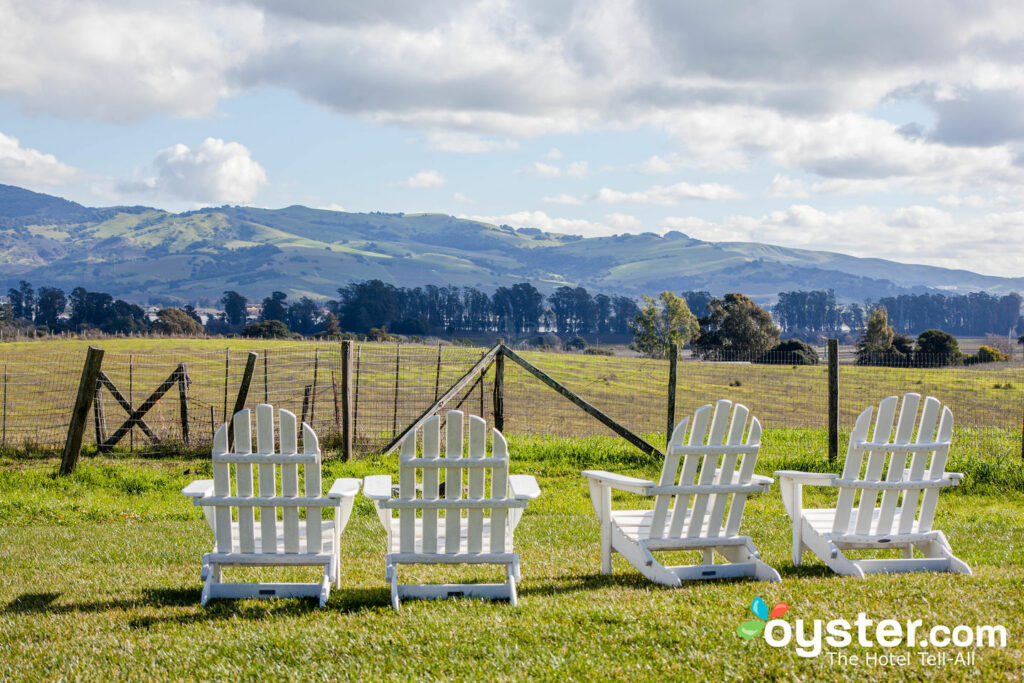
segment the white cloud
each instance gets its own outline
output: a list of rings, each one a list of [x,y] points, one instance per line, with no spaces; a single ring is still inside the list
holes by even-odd
[[[551,148],[543,157],[550,160],[559,160],[563,158],[563,153],[557,148]]]
[[[561,169],[557,166],[541,162],[535,162],[530,170],[533,173],[542,177],[549,178],[561,176]]]
[[[458,202],[463,203],[468,203],[472,204],[477,202],[460,192],[455,192],[453,195],[453,199]]]
[[[575,234],[587,236],[606,236],[624,232],[635,232],[640,224],[635,218],[621,214],[611,214],[605,218],[605,222],[597,222],[584,219],[575,219],[550,216],[543,211],[522,211],[498,216],[460,216],[466,218],[496,224],[506,224],[515,227],[528,227],[535,228],[548,232]]]
[[[636,231],[642,227],[642,222],[636,217],[632,215],[619,213],[609,213],[604,218],[604,222],[613,228],[620,231],[629,232]]]
[[[952,268],[966,268],[978,272],[1013,277],[1022,277],[1019,255],[1014,249],[1006,249],[1008,236],[1018,234],[1024,227],[1024,210],[964,217],[957,217],[934,207],[917,205],[888,210],[865,206],[829,212],[804,204],[795,204],[784,210],[771,212],[759,217],[735,215],[716,221],[685,217],[670,217],[659,222],[662,228],[680,230],[696,238],[711,241],[754,241],[791,247],[838,252],[864,257],[881,257],[909,263],[920,263]]]
[[[445,184],[445,178],[435,170],[423,170],[412,176],[401,183],[407,187],[418,189],[439,187]]]
[[[606,203],[627,203],[668,205],[676,204],[680,199],[726,200],[741,199],[744,195],[730,186],[714,183],[707,183],[696,185],[684,182],[668,186],[657,185],[642,191],[624,192],[602,187],[595,195],[595,200]]]
[[[664,157],[657,155],[653,155],[642,163],[633,165],[631,168],[645,174],[663,174],[675,171],[681,164],[678,155],[672,155],[668,157]]]
[[[779,198],[791,197],[794,198],[807,198],[809,194],[802,180],[790,178],[781,174],[776,174],[766,191],[766,195],[770,197]]]
[[[565,169],[566,176],[574,178],[581,178],[587,175],[589,171],[589,164],[584,161],[576,161],[568,164]]]
[[[0,182],[35,188],[45,186],[63,184],[82,177],[81,171],[58,160],[54,155],[41,152],[32,148],[22,147],[18,139],[0,133]]]
[[[579,205],[583,202],[578,198],[568,194],[563,193],[553,196],[543,197],[543,202],[550,203],[572,205]]]
[[[454,131],[435,130],[428,132],[426,140],[429,148],[438,151],[468,154],[513,150],[518,149],[519,145],[517,141],[506,138],[496,138],[470,133]]]
[[[564,168],[557,165],[539,161],[537,161],[530,167],[519,172],[535,175],[546,178],[565,177],[577,178],[577,179],[585,177],[589,172],[589,164],[585,161],[577,161],[566,164]],[[544,158],[550,158],[550,152]]]
[[[315,207],[321,210],[333,211],[338,212],[345,212],[346,210],[343,205],[336,203],[330,203],[328,204]]]
[[[211,114],[220,98],[235,91],[232,72],[257,56],[264,45],[264,14],[240,3],[221,7],[190,1],[168,4],[86,0],[69,4],[56,1],[22,2],[0,1],[0,94],[22,103],[26,109],[64,116],[79,116],[117,122],[135,121],[156,113],[192,117]]]
[[[208,138],[194,148],[180,143],[159,151],[152,164],[156,176],[139,181],[121,183],[118,189],[122,192],[185,200],[200,205],[235,203],[241,204],[251,202],[261,188],[268,183],[264,167],[251,158],[249,150],[243,144]]]

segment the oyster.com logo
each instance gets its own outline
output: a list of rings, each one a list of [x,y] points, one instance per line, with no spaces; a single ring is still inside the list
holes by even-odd
[[[745,639],[750,640],[756,637],[762,633],[768,621],[779,618],[785,614],[789,609],[789,605],[785,603],[781,602],[776,603],[770,611],[765,601],[761,597],[757,597],[751,602],[750,610],[758,618],[747,621],[739,625],[736,630],[739,636]]]

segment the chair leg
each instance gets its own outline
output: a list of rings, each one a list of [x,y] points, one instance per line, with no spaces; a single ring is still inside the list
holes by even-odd
[[[952,549],[947,539],[943,533],[939,530],[935,539],[931,541],[919,544],[919,547],[925,556],[931,558],[946,558],[949,562],[949,572],[970,575],[974,574],[968,565],[953,554]]]
[[[508,565],[506,570],[507,576],[507,584],[509,592],[509,601],[511,606],[514,607],[518,605],[516,583],[516,569],[512,564]]]
[[[390,582],[392,608],[396,611],[400,609],[400,601],[397,580],[397,565],[391,564],[386,564],[386,579]]]
[[[222,571],[220,565],[216,564],[205,565],[206,573],[204,586],[201,595],[201,605],[205,606],[211,598],[212,588],[213,584],[217,584],[221,583],[222,575]]]

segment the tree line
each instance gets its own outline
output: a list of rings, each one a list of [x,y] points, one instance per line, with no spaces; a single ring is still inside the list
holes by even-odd
[[[928,329],[941,329],[960,336],[981,336],[988,333],[1007,334],[1015,329],[1024,334],[1024,320],[1019,313],[1024,300],[1017,292],[998,297],[981,291],[963,295],[925,294],[912,294],[881,298],[876,302],[837,304],[833,290],[779,292],[777,303],[772,308],[773,317],[782,330],[794,336],[810,337],[835,335],[845,326],[850,330],[863,329],[872,311],[883,307],[887,312],[889,323],[897,333],[916,334]]]
[[[593,294],[583,287],[560,286],[546,297],[529,282],[499,287],[491,294],[474,287],[443,286],[401,287],[375,279],[340,286],[337,299],[321,302],[305,295],[294,300],[278,290],[254,304],[237,291],[225,291],[220,300],[222,312],[204,321],[192,305],[159,309],[153,321],[141,306],[77,286],[69,295],[55,286],[36,289],[26,280],[7,292],[7,302],[0,306],[0,324],[32,325],[52,331],[96,329],[106,333],[245,334],[252,336],[331,335],[346,333],[381,337],[388,334],[452,336],[489,333],[514,337],[552,331],[564,339],[582,335],[634,335],[637,350],[654,355],[665,353],[670,343],[689,344],[696,354],[709,357],[735,351],[764,353],[777,346],[782,335],[794,338],[837,336],[844,325],[852,334],[867,329],[872,310],[886,310],[886,325],[896,336],[888,347],[907,355],[914,342],[906,334],[923,329],[941,329],[964,336],[1024,329],[1024,318],[1020,317],[1021,296],[1015,293],[999,297],[980,292],[955,297],[938,294],[889,296],[876,303],[838,305],[832,290],[782,292],[770,313],[738,292],[715,298],[708,291],[664,292],[657,298],[643,296],[640,303],[629,297]],[[882,352],[876,345],[871,352],[875,356]]]

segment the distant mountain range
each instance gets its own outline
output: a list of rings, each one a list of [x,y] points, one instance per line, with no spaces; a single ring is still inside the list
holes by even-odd
[[[986,291],[991,293],[1024,292],[1024,279],[987,276],[971,272],[753,243],[716,243],[694,239],[677,231],[661,236],[650,233],[587,238],[500,226],[435,214],[347,213],[295,206],[274,210],[226,206],[176,214],[142,206],[94,208],[12,186],[0,185],[0,286],[5,290],[22,279],[42,285],[105,291],[129,301],[163,303],[218,298],[224,290],[235,290],[250,298],[261,298],[276,289],[296,296],[336,297],[338,287],[349,282],[376,278],[400,285],[449,284],[486,289],[528,280],[544,292],[569,283],[608,293],[636,294],[706,289],[715,295],[738,290],[765,304],[782,291],[834,288],[839,301],[861,301],[905,293]]]

